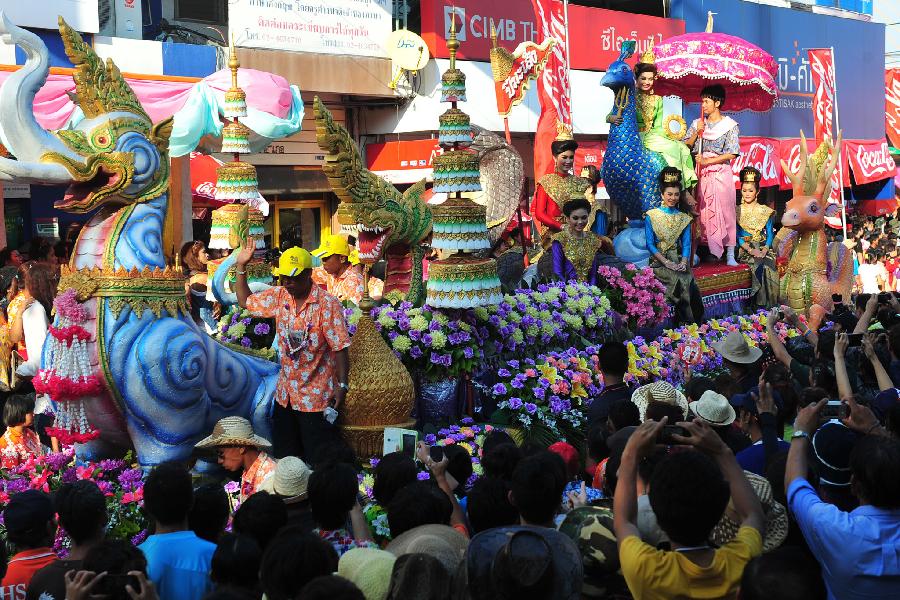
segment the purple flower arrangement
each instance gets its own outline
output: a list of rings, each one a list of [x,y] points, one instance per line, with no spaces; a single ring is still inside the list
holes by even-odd
[[[213,335],[217,340],[234,348],[271,360],[275,354],[272,345],[275,335],[274,321],[270,319],[261,319],[251,316],[247,310],[233,304],[218,322],[218,331]]]

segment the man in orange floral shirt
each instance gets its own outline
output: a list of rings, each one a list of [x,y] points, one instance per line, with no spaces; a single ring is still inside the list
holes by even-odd
[[[196,448],[212,448],[216,450],[218,462],[225,470],[233,472],[241,471],[241,484],[239,501],[243,502],[250,496],[257,492],[262,484],[273,476],[277,463],[263,451],[271,445],[267,440],[255,434],[249,421],[236,415],[220,419],[215,425],[211,434],[196,444]]]
[[[358,305],[362,297],[364,288],[364,280],[362,268],[359,264],[353,265],[349,259],[351,252],[350,246],[345,238],[339,235],[328,235],[323,240],[319,248],[313,251],[312,255],[322,259],[322,266],[314,268],[312,274],[313,282],[338,298],[341,302],[348,301]]]
[[[251,238],[236,258],[236,279],[235,290],[239,305],[258,318],[275,318],[281,361],[281,370],[275,393],[273,424],[273,443],[275,457],[300,456],[314,465],[318,447],[337,438],[336,426],[326,420],[324,412],[330,406],[340,412],[347,390],[349,337],[341,303],[333,296],[312,283],[312,257],[306,250],[294,247],[287,250],[281,256],[276,273],[280,278],[280,285],[252,295],[247,282],[245,270],[253,255],[254,246]]]

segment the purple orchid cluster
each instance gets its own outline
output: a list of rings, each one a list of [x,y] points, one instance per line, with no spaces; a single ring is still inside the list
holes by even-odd
[[[224,343],[239,346],[244,349],[255,351],[262,354],[269,355],[271,346],[274,339],[274,328],[270,319],[261,319],[254,317],[246,310],[235,305],[230,307],[228,311],[218,322],[218,330],[214,335],[218,340]]]

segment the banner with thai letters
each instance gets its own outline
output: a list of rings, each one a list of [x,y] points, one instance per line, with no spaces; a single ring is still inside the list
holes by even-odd
[[[539,45],[529,41],[523,42],[511,53],[506,49],[499,46],[491,50],[491,66],[495,84],[495,91],[498,113],[504,117],[508,116],[514,106],[522,102],[528,89],[530,82],[538,77],[550,56],[551,49],[555,43],[555,39],[549,38]]]

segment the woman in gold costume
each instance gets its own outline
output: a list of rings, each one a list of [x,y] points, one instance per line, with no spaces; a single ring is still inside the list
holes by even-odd
[[[564,220],[562,208],[565,203],[575,197],[585,196],[591,187],[591,182],[582,177],[578,177],[571,174],[574,164],[575,152],[579,146],[569,134],[561,134],[551,145],[551,151],[554,158],[555,172],[542,176],[536,185],[532,209],[532,214],[538,223],[543,247],[548,248],[553,235],[563,230]]]
[[[595,284],[597,275],[597,255],[607,253],[612,248],[612,242],[607,238],[595,234],[587,229],[591,208],[590,202],[584,198],[576,198],[564,203],[563,212],[566,218],[566,227],[552,238],[551,250],[554,278],[566,281],[575,280]]]
[[[702,314],[695,314],[703,307],[699,300],[700,293],[690,267],[691,247],[691,229],[692,217],[678,209],[681,196],[681,174],[676,167],[665,167],[660,175],[659,182],[662,203],[661,207],[649,210],[646,214],[645,231],[648,248],[652,254],[651,265],[657,278],[667,286],[666,299],[673,307],[676,324],[698,322],[702,319]]]
[[[761,175],[759,171],[752,167],[746,167],[740,171],[741,191],[741,204],[738,210],[737,219],[738,224],[737,239],[740,246],[738,260],[750,267],[752,278],[752,290],[757,307],[770,307],[777,301],[779,290],[779,283],[773,244],[774,238],[773,223],[775,210],[757,201],[759,192]]]

